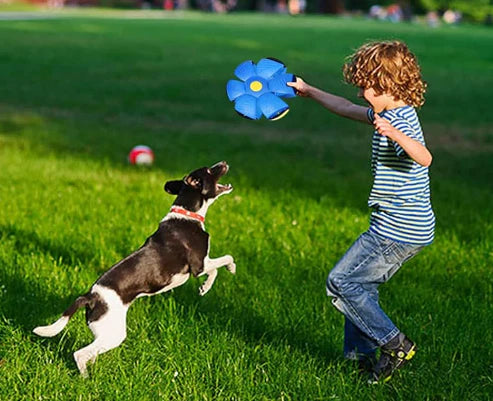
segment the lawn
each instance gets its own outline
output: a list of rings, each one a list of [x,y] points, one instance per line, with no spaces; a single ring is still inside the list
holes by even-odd
[[[416,24],[399,25],[341,18],[237,14],[223,16],[211,14],[72,10],[47,19],[0,20],[0,399],[5,400],[424,400],[493,400],[493,275],[493,99],[493,30],[478,26],[429,28]],[[273,56],[313,84],[357,101],[356,90],[342,82],[341,66],[346,56],[367,39],[404,39],[419,58],[428,87],[427,101],[420,114],[428,145],[435,158],[430,170],[437,223],[436,241],[408,264],[381,290],[382,304],[396,324],[418,344],[419,350],[412,362],[387,385],[369,386],[342,357],[343,319],[325,296],[325,278],[336,261],[368,224],[367,198],[371,183],[369,163],[371,132],[368,127],[336,117],[308,99],[289,99],[291,113],[277,122],[245,120],[238,116],[225,95],[225,86],[239,62]],[[137,300],[128,313],[128,338],[121,347],[98,357],[87,380],[80,377],[71,354],[93,340],[80,310],[61,335],[45,340],[31,333],[35,326],[51,323],[110,266],[140,246],[170,208],[173,198],[162,190],[166,180],[181,178],[192,169],[226,159],[232,168],[223,183],[231,182],[236,189],[212,206],[205,225],[211,236],[211,257],[232,253],[238,266],[235,277],[222,268],[214,286],[204,298],[197,295],[201,279],[193,279],[169,293]],[[157,155],[154,167],[145,170],[127,165],[127,152],[136,144],[150,145]]]

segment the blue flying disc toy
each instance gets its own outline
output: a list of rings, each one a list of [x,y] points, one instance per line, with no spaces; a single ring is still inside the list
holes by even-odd
[[[263,116],[272,121],[277,120],[285,116],[289,110],[289,106],[280,98],[290,98],[296,96],[294,88],[287,86],[287,82],[292,82],[296,81],[296,77],[292,74],[286,72],[287,68],[283,63],[278,60],[271,58],[263,58],[256,64],[250,60],[244,62],[237,66],[234,73],[241,81],[235,80],[231,80],[227,82],[226,90],[229,100],[234,102],[236,111],[243,117],[254,120],[258,120]]]

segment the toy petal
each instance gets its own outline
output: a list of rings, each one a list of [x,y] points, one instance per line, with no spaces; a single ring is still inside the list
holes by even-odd
[[[276,120],[282,118],[289,110],[289,106],[282,100],[273,94],[271,93],[267,93],[258,98],[258,104],[261,111],[268,119],[272,120]]]
[[[296,96],[294,88],[287,86],[287,82],[293,82],[296,80],[293,74],[282,73],[275,76],[269,82],[269,90],[277,96],[288,98],[294,97]]]
[[[237,77],[243,81],[244,81],[253,76],[256,75],[256,68],[254,63],[250,60],[248,60],[238,65],[234,72]]]
[[[277,60],[269,58],[265,58],[260,60],[257,64],[257,74],[265,79],[269,79],[279,72],[285,72],[286,67],[283,63]]]
[[[234,100],[245,93],[245,84],[242,82],[235,80],[232,80],[228,81],[226,89],[229,100],[232,101]]]
[[[238,113],[244,117],[249,118],[255,120],[259,119],[261,117],[262,113],[257,104],[257,99],[250,95],[245,94],[237,98],[235,102],[235,109]]]

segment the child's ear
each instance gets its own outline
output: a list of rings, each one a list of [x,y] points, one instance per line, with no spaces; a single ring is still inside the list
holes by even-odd
[[[176,180],[174,181],[169,181],[165,183],[164,190],[168,193],[174,195],[178,195],[182,188],[185,184],[184,184],[183,180]]]

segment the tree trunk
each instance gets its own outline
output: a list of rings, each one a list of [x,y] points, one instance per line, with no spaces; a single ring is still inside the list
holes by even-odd
[[[344,0],[319,0],[319,10],[321,13],[328,14],[339,14],[343,12],[344,10]]]

